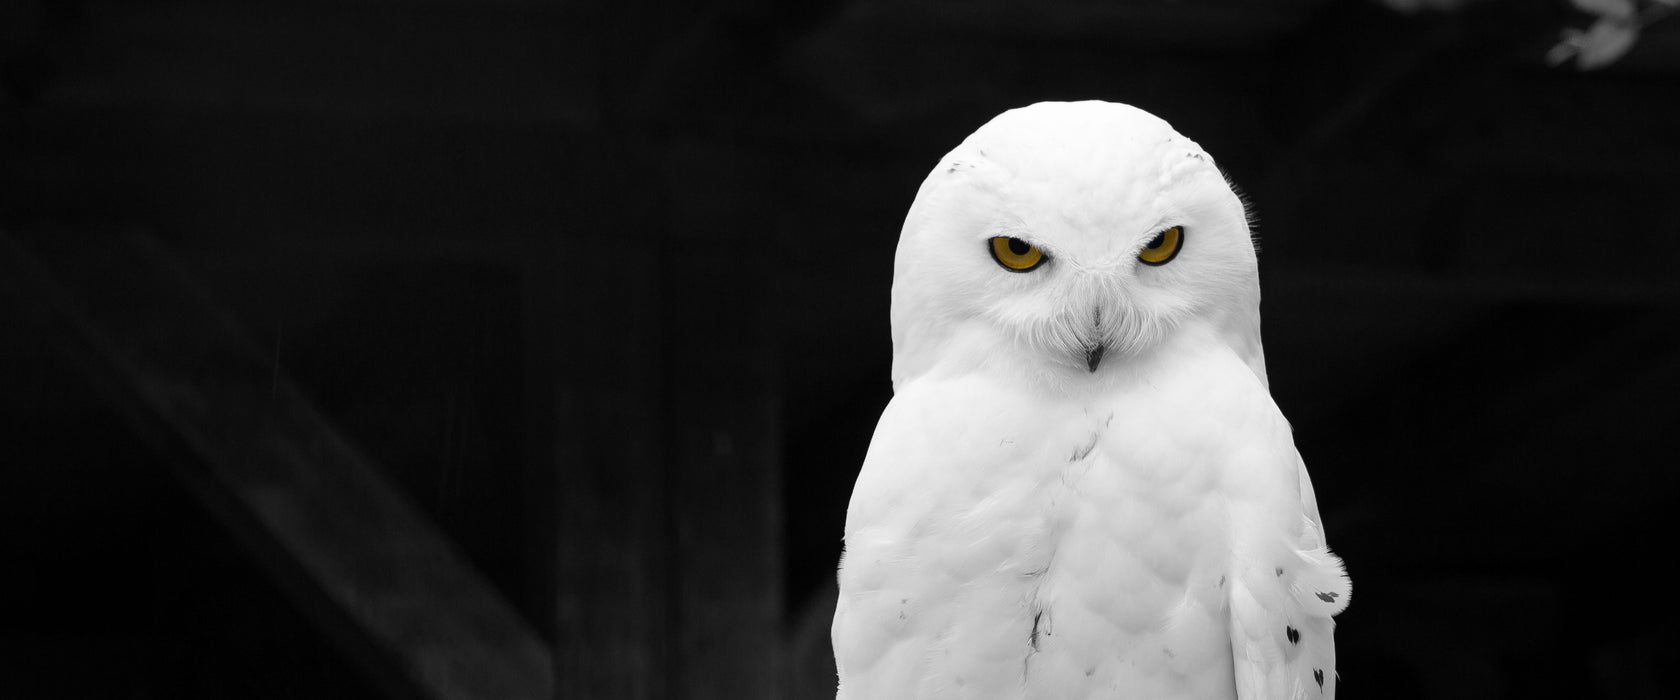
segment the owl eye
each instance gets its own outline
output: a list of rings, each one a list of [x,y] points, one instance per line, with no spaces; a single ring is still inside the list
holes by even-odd
[[[1159,233],[1139,252],[1139,260],[1147,265],[1158,266],[1168,263],[1176,256],[1182,247],[1185,234],[1183,227],[1179,226],[1173,226]]]
[[[1020,239],[1011,237],[995,237],[990,239],[990,249],[993,257],[1002,267],[1012,272],[1028,272],[1040,266],[1047,258],[1040,249]]]

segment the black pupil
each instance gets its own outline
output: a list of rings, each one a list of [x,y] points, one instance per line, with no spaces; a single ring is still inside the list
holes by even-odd
[[[1148,243],[1147,248],[1153,249],[1161,247],[1165,241],[1165,232],[1163,232],[1158,234]]]
[[[1012,254],[1019,256],[1024,256],[1031,250],[1031,246],[1022,240],[1014,238],[1010,238],[1008,242],[1008,247]]]

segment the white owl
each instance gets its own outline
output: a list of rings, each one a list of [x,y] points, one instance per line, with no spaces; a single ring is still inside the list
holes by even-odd
[[[905,223],[897,251],[892,299],[894,397],[882,415],[850,501],[832,637],[842,699],[881,700],[896,698],[1333,698],[1337,684],[1331,618],[1347,605],[1351,588],[1339,559],[1327,550],[1313,491],[1285,419],[1269,395],[1261,341],[1257,263],[1243,204],[1205,151],[1155,116],[1120,103],[1040,103],[999,115],[950,152],[924,181]]]

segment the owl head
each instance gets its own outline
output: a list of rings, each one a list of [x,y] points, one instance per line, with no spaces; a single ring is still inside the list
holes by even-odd
[[[1128,105],[1090,101],[1037,104],[999,114],[944,157],[923,183],[904,224],[896,254],[892,304],[895,386],[928,373],[993,369],[1049,386],[1097,381],[1188,331],[1234,347],[1264,379],[1259,340],[1257,260],[1244,205],[1208,154],[1157,117]]]

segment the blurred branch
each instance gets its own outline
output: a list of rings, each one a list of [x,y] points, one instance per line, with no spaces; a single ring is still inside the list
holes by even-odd
[[[1638,6],[1639,0],[1572,0],[1577,9],[1598,17],[1588,29],[1566,28],[1562,30],[1562,39],[1547,54],[1547,62],[1555,66],[1573,58],[1580,70],[1590,70],[1604,67],[1618,60],[1632,48],[1642,30],[1680,9],[1680,0],[1646,0],[1642,8]]]
[[[1592,70],[1605,67],[1623,57],[1637,41],[1642,30],[1674,13],[1680,6],[1680,0],[1571,0],[1571,4],[1579,11],[1596,18],[1586,29],[1567,27],[1561,30],[1561,39],[1546,54],[1546,61],[1555,67],[1573,59],[1580,70]],[[1382,4],[1395,11],[1408,14],[1424,11],[1455,12],[1481,0],[1379,0]]]
[[[40,235],[24,237],[0,231],[0,292],[13,298],[30,332],[40,332],[58,345],[158,451],[184,485],[362,671],[390,697],[547,699],[553,692],[549,648],[443,534],[280,374],[274,354],[254,344],[230,311],[212,299],[156,240],[143,236]]]

